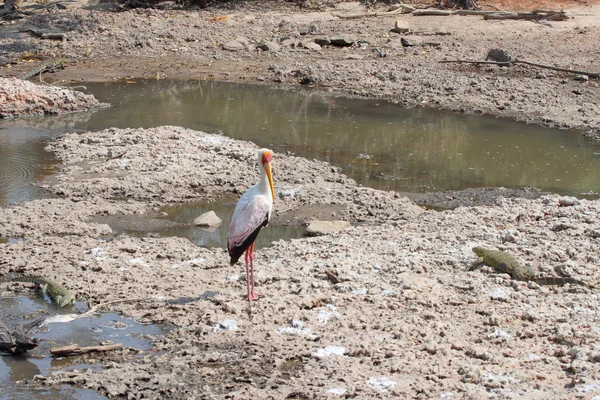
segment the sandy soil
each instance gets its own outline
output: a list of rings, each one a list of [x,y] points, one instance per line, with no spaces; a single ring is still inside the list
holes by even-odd
[[[98,371],[75,370],[38,378],[44,383],[70,382],[116,398],[184,399],[315,398],[572,398],[591,399],[600,397],[599,290],[580,286],[546,287],[516,281],[487,267],[469,272],[475,245],[507,250],[532,266],[540,276],[568,276],[594,284],[600,277],[600,202],[549,195],[534,199],[499,197],[492,206],[464,207],[442,212],[426,210],[400,194],[361,187],[329,164],[280,154],[275,157],[276,217],[294,224],[315,218],[315,210],[328,210],[317,217],[350,221],[354,226],[336,234],[277,242],[256,254],[259,291],[265,296],[250,305],[246,300],[243,266],[230,267],[226,249],[203,249],[182,238],[111,237],[111,227],[93,222],[97,216],[140,215],[163,204],[241,194],[257,177],[255,144],[176,127],[117,129],[66,135],[48,145],[64,163],[58,175],[41,184],[62,198],[36,201],[0,209],[0,237],[24,237],[23,241],[0,243],[0,274],[15,272],[42,274],[56,279],[93,304],[138,297],[148,300],[108,306],[142,321],[170,323],[178,326],[145,354],[126,350],[96,357],[107,365]],[[473,17],[432,18],[403,16],[417,29],[444,24],[453,35],[434,38],[441,46],[405,50],[388,42],[394,18],[339,20],[327,12],[307,12],[278,3],[262,12],[252,7],[191,12],[147,10],[116,13],[78,7],[42,13],[2,29],[15,34],[0,38],[2,52],[17,61],[25,52],[73,57],[77,62],[52,76],[58,80],[105,79],[128,76],[226,79],[295,85],[300,79],[340,93],[389,98],[401,103],[491,113],[549,125],[597,130],[600,122],[597,81],[577,82],[568,75],[529,68],[461,67],[436,63],[443,58],[484,58],[489,47],[500,45],[523,59],[589,70],[596,67],[600,19],[598,6],[581,6],[570,11],[577,18],[550,26],[523,21],[485,22]],[[342,49],[326,47],[319,52],[292,51],[225,51],[219,44],[245,35],[252,44],[313,23],[320,34],[353,33],[371,44]],[[65,43],[33,41],[21,32],[24,24],[72,29]],[[31,64],[22,62],[0,69],[2,76],[18,75]],[[229,15],[225,22],[214,22],[213,15]],[[207,300],[206,291],[216,291],[220,294]],[[296,25],[278,27],[284,18]],[[339,8],[355,8],[359,5],[340,3]]]

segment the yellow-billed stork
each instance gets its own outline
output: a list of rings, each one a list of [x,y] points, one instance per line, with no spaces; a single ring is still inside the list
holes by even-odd
[[[253,251],[256,238],[262,228],[267,226],[271,217],[275,197],[271,166],[273,155],[271,150],[262,148],[258,152],[258,164],[260,172],[260,179],[258,183],[246,191],[237,202],[228,232],[228,251],[231,258],[231,265],[235,264],[245,251],[245,259],[248,301],[258,300],[259,294],[254,289],[254,269],[253,264],[254,256]]]

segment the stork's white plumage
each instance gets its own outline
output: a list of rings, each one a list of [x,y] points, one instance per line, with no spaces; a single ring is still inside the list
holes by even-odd
[[[254,276],[253,259],[254,241],[262,228],[267,226],[270,220],[275,196],[271,168],[273,153],[267,149],[260,149],[258,153],[258,164],[261,175],[259,182],[244,193],[237,203],[228,232],[228,251],[231,258],[231,265],[235,264],[245,251],[246,276],[249,302],[258,299],[259,294],[254,291]]]

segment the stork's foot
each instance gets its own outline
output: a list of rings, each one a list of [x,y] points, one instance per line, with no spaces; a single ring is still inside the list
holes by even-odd
[[[259,298],[263,296],[260,293],[253,291],[248,295],[248,301],[255,301],[259,299]]]

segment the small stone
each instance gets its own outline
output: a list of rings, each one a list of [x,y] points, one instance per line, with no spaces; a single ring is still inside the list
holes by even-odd
[[[211,211],[208,212],[201,215],[194,220],[193,223],[198,226],[211,227],[219,227],[222,222],[222,220],[217,216],[215,212],[211,210]]]
[[[300,46],[309,50],[315,51],[319,51],[322,50],[322,46],[314,42],[307,42],[305,43],[301,43]]]
[[[343,35],[338,35],[330,37],[331,44],[339,46],[350,46],[357,42],[358,40],[355,36],[347,34],[341,34]]]
[[[279,24],[278,26],[280,30],[287,30],[295,28],[295,26],[296,26],[294,22],[286,20],[282,20]]]
[[[232,40],[222,45],[223,50],[234,51],[240,51],[245,49],[245,46],[241,43],[236,40]]]
[[[423,39],[419,37],[402,37],[401,40],[403,47],[413,47],[422,46],[423,44]]]
[[[580,205],[580,201],[577,198],[568,196],[564,196],[566,197],[562,197],[558,200],[559,206],[564,207]]]
[[[320,36],[314,38],[314,43],[319,44],[317,45],[323,46],[330,45],[331,43],[331,41],[329,37],[327,36]]]
[[[404,20],[396,20],[395,23],[394,31],[398,33],[405,33],[409,32],[410,28],[408,21]]]
[[[494,48],[489,50],[487,55],[486,60],[489,60],[499,62],[508,62],[512,61],[512,58],[505,50],[497,48]]]
[[[274,42],[269,41],[265,41],[257,46],[257,48],[264,51],[277,52],[281,49],[280,45]]]
[[[307,228],[307,234],[310,236],[318,236],[325,235],[337,232],[347,228],[352,225],[347,221],[311,221]]]
[[[576,75],[573,79],[577,81],[584,82],[585,82],[589,81],[589,77],[586,75]]]
[[[492,300],[499,301],[507,301],[509,297],[508,294],[501,289],[497,289],[491,292],[490,297]]]
[[[239,36],[235,38],[235,41],[240,43],[245,46],[249,45],[250,43],[250,42],[247,38],[242,36]]]

